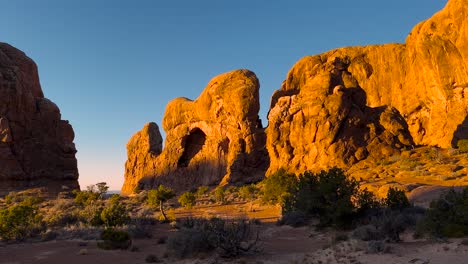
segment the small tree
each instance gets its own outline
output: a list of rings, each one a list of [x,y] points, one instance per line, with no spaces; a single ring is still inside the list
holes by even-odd
[[[106,182],[100,182],[95,185],[97,190],[96,190],[99,195],[100,198],[104,198],[103,197],[107,192],[109,188],[109,187]]]
[[[186,192],[179,196],[178,201],[182,206],[187,208],[191,208],[195,205],[196,201],[196,197],[194,193],[190,192]]]
[[[153,206],[151,207],[156,208],[159,206],[160,211],[165,221],[169,221],[164,211],[163,204],[168,200],[176,196],[173,190],[169,188],[162,185],[159,185],[158,189],[148,191],[148,205]]]
[[[224,188],[222,187],[217,187],[214,192],[215,198],[215,199],[218,203],[222,204],[226,203],[225,192]]]
[[[385,205],[389,208],[393,210],[401,210],[410,206],[410,203],[404,191],[396,188],[390,187],[387,193],[387,197],[385,200]]]

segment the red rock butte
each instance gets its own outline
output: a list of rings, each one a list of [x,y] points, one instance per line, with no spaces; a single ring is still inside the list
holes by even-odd
[[[132,137],[127,146],[128,158],[126,165],[123,193],[130,193],[136,188],[152,188],[162,183],[178,189],[188,189],[201,185],[213,185],[254,181],[283,168],[290,172],[298,173],[308,170],[317,170],[337,166],[346,168],[362,160],[386,157],[399,153],[401,149],[411,148],[416,145],[438,146],[444,148],[454,147],[460,139],[468,139],[468,0],[449,0],[445,8],[429,19],[417,25],[408,36],[405,44],[392,44],[341,48],[318,55],[305,57],[298,61],[289,72],[282,86],[272,96],[267,129],[263,129],[259,120],[258,81],[253,72],[245,70],[238,70],[215,77],[208,85],[197,100],[191,101],[185,98],[178,98],[168,104],[163,122],[167,136],[164,150],[158,127],[155,123],[150,123]]]
[[[41,187],[51,193],[55,193],[79,188],[77,162],[75,157],[74,132],[69,122],[61,119],[60,111],[56,104],[44,97],[40,83],[36,64],[21,51],[5,43],[0,43],[0,196],[12,191]]]

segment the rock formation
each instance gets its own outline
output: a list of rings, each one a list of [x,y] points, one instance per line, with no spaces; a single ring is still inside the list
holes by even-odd
[[[213,185],[233,183],[251,182],[263,178],[268,165],[268,157],[265,147],[265,133],[258,115],[259,107],[259,82],[254,73],[247,70],[236,70],[218,76],[212,79],[199,97],[194,101],[184,98],[178,98],[170,102],[167,106],[163,121],[163,127],[166,133],[165,146],[162,150],[162,140],[158,126],[154,123],[149,123],[131,138],[127,145],[128,159],[125,166],[125,182],[122,188],[124,194],[132,193],[137,188],[151,188],[163,184],[179,190],[187,190],[202,185]]]
[[[52,192],[59,192],[62,188],[71,189],[80,188],[77,181],[78,177],[77,162],[75,156],[76,150],[73,142],[74,132],[68,121],[61,120],[61,115],[58,107],[44,96],[40,84],[36,64],[21,51],[5,43],[0,43],[0,195],[13,191],[36,187],[45,187]]]
[[[297,62],[290,71],[280,90],[273,94],[267,131],[267,147],[271,158],[270,173],[282,167],[294,172],[317,168],[325,168],[333,165],[348,166],[368,156],[390,155],[402,147],[412,145],[412,138],[417,145],[434,145],[446,148],[454,146],[459,139],[468,138],[468,0],[450,0],[445,8],[428,20],[417,25],[409,35],[405,44],[395,44],[342,48],[319,55],[306,57]],[[406,127],[410,131],[411,137],[407,134]]]

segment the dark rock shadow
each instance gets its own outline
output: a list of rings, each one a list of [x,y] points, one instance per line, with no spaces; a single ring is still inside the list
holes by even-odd
[[[458,141],[462,139],[468,139],[468,116],[465,116],[465,118],[463,122],[457,126],[457,128],[455,132],[454,133],[451,143],[452,147],[456,148],[457,146]]]

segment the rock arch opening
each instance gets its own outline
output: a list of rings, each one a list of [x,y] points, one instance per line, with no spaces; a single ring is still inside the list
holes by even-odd
[[[190,162],[196,154],[200,152],[204,145],[206,140],[206,135],[201,129],[197,128],[194,128],[190,133],[190,134],[182,139],[182,146],[184,150],[182,155],[178,161],[178,167],[188,167],[188,166]]]

